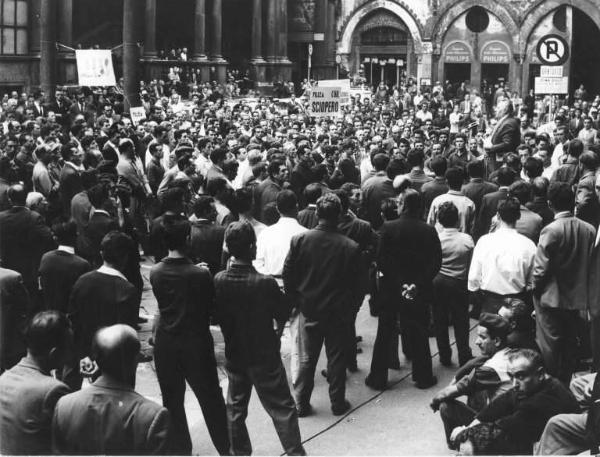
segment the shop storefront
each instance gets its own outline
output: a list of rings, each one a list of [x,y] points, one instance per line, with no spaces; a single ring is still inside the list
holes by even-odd
[[[441,79],[456,85],[462,82],[470,80],[472,59],[472,51],[467,43],[460,41],[456,41],[448,44],[443,53],[443,76]]]

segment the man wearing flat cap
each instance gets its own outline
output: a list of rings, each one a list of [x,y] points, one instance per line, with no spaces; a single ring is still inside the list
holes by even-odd
[[[439,410],[444,426],[448,446],[452,449],[450,438],[453,430],[457,427],[470,424],[479,410],[496,397],[506,391],[512,386],[508,373],[508,350],[506,340],[509,329],[509,322],[498,314],[482,313],[479,321],[476,344],[480,349],[483,357],[472,360],[461,368],[450,385],[440,391],[433,399],[430,406],[435,411]],[[455,399],[466,394],[469,398],[467,405]],[[475,405],[476,400],[484,400],[482,404],[478,401],[479,405]]]

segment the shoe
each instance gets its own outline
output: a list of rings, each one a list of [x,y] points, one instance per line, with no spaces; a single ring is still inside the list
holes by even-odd
[[[451,367],[452,365],[452,363],[451,358],[440,358],[440,363],[445,367]]]
[[[298,405],[296,406],[298,417],[305,417],[309,416],[313,414],[313,409],[311,405],[309,404],[305,404],[307,405]]]
[[[436,376],[432,376],[432,378],[428,380],[423,382],[419,381],[415,382],[415,386],[419,389],[425,390],[430,388],[437,384],[438,380]]]
[[[373,381],[372,381],[370,375],[365,378],[365,385],[375,390],[379,390],[382,391],[386,389],[387,385],[387,383],[377,383]]]
[[[331,409],[334,416],[339,416],[344,414],[351,409],[351,405],[346,399],[342,404],[338,405],[332,405]]]
[[[326,378],[328,377],[328,373],[326,369],[322,369],[324,370],[321,370],[321,375]]]

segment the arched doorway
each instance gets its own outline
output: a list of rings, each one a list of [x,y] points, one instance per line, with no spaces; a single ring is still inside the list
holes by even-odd
[[[423,52],[422,32],[420,24],[410,12],[398,3],[388,0],[375,0],[366,3],[352,13],[344,23],[338,44],[337,51],[350,75],[357,74],[362,65],[365,77],[373,83],[377,83],[382,79],[391,84],[396,84],[398,77],[403,74],[416,77],[417,71],[417,61],[416,54]]]

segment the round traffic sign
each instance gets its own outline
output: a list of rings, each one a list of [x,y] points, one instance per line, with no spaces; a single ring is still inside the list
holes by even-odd
[[[559,35],[553,34],[549,34],[540,39],[537,45],[537,55],[542,64],[547,65],[562,65],[569,59],[569,46],[566,40]]]

